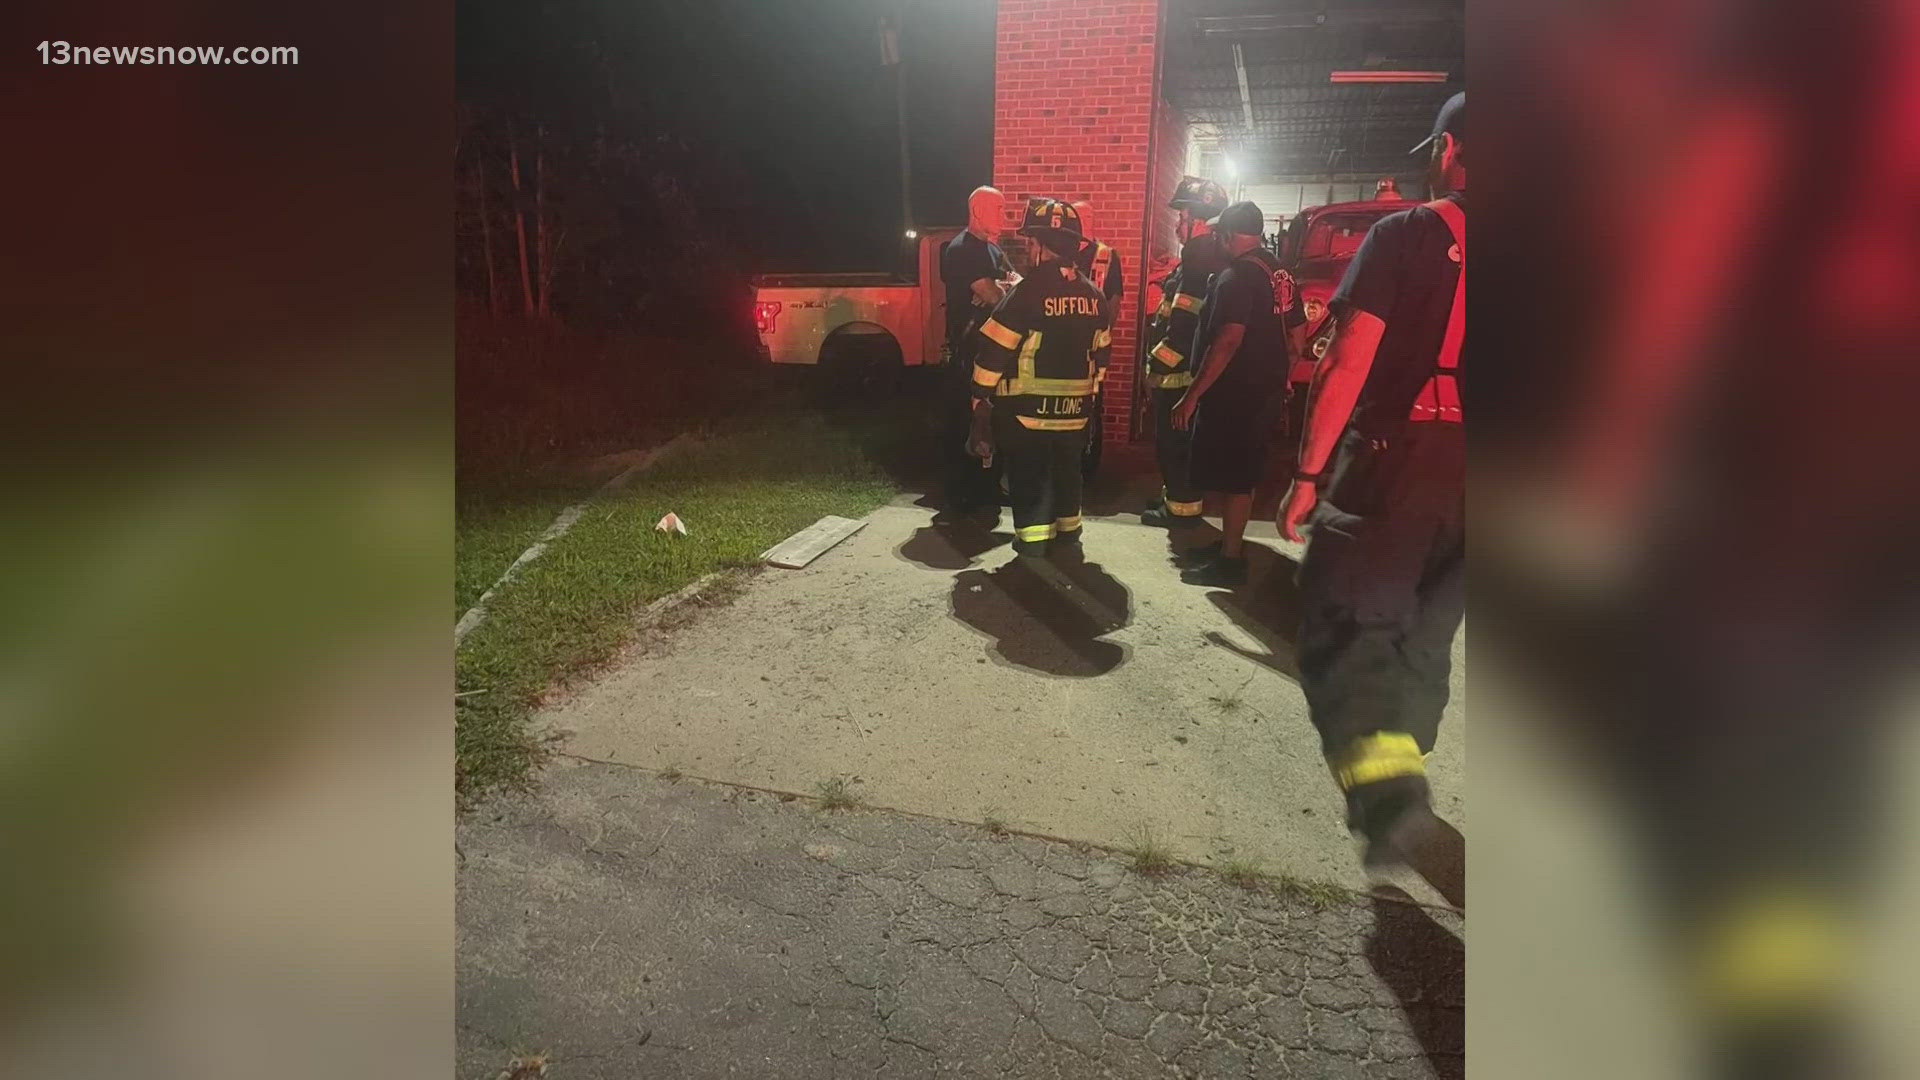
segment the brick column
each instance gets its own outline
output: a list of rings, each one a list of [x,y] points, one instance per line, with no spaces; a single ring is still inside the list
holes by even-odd
[[[1105,429],[1108,442],[1123,442],[1135,437],[1142,304],[1148,243],[1161,243],[1163,206],[1171,191],[1149,198],[1162,179],[1154,166],[1156,125],[1163,136],[1169,128],[1158,103],[1162,0],[998,0],[993,183],[1008,196],[1009,219],[1016,219],[1029,195],[1086,200],[1094,206],[1097,237],[1123,256],[1127,283],[1115,329],[1111,367],[1105,386]],[[1008,237],[1009,255],[1025,246],[1022,238]],[[1184,161],[1184,137],[1172,155]]]

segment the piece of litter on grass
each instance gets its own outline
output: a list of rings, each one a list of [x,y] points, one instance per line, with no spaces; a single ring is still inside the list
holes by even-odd
[[[683,521],[679,519],[676,513],[669,512],[656,524],[656,531],[675,532],[683,536],[687,535],[688,530]]]

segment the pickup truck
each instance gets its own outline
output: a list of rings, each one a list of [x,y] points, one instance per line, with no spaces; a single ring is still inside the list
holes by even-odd
[[[946,358],[946,305],[940,255],[946,243],[964,229],[954,226],[916,229],[915,277],[878,273],[764,275],[756,278],[753,314],[763,356],[771,364],[815,367],[825,389],[838,398],[879,402],[894,396],[905,370],[943,365]],[[1083,470],[1090,476],[1101,458],[1102,414],[1095,406]]]

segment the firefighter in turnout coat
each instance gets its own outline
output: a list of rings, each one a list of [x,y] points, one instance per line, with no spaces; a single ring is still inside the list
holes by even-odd
[[[1148,339],[1156,342],[1150,350],[1148,379],[1154,402],[1156,455],[1163,479],[1163,496],[1141,514],[1142,523],[1164,527],[1184,527],[1201,523],[1203,496],[1190,480],[1191,434],[1172,423],[1172,412],[1194,381],[1197,358],[1191,354],[1200,314],[1214,275],[1225,268],[1230,260],[1208,224],[1228,207],[1226,191],[1214,181],[1189,176],[1181,181],[1169,205],[1180,213],[1180,229],[1183,242],[1179,263],[1164,289],[1165,297]]]
[[[974,416],[967,449],[981,459],[1003,457],[1015,527],[1014,551],[1025,556],[1079,552],[1081,537],[1082,458],[1098,385],[1109,359],[1111,310],[1108,301],[1074,264],[1084,241],[1079,214],[1070,204],[1055,199],[1031,199],[1018,232],[1034,244],[1034,266],[982,324],[973,372]]]

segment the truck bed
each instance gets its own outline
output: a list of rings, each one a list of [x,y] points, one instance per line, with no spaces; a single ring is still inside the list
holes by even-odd
[[[800,288],[819,287],[882,287],[895,285],[912,286],[916,284],[912,279],[900,275],[883,272],[843,272],[831,273],[769,274],[756,277],[753,284],[757,287],[796,287]]]

